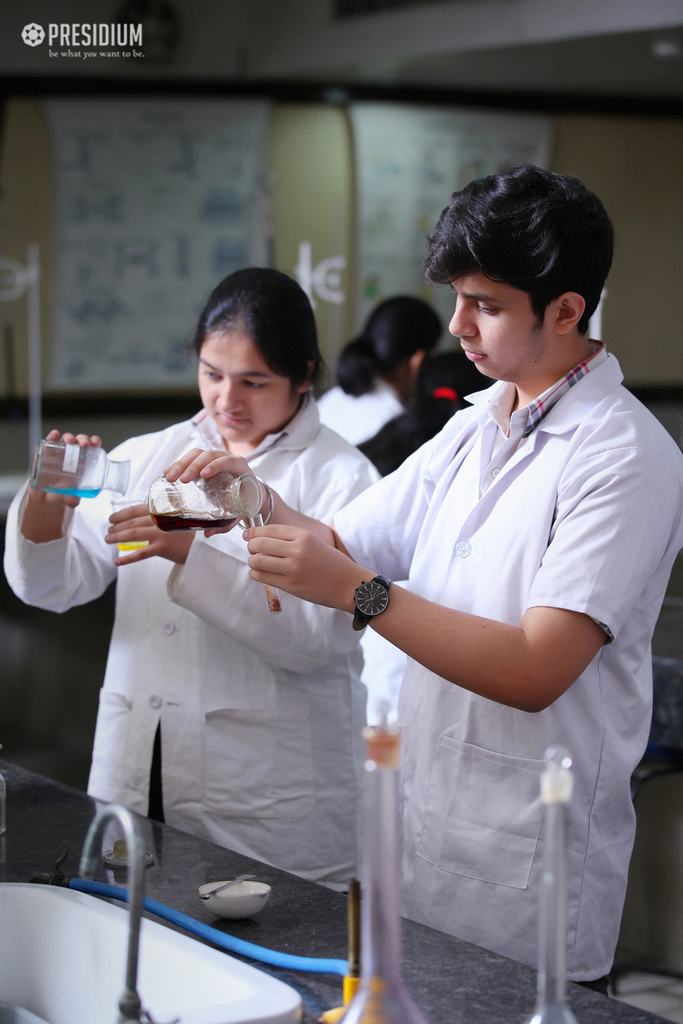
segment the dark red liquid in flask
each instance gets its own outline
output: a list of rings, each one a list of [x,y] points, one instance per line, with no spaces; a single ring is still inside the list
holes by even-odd
[[[219,529],[233,525],[237,517],[218,519],[210,517],[202,517],[186,515],[179,513],[162,514],[150,513],[153,520],[158,528],[164,532],[191,530]]]

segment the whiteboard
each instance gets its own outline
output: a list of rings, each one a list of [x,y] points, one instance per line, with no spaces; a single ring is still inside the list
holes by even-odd
[[[357,326],[358,330],[373,307],[382,300],[396,294],[414,294],[432,303],[447,324],[454,310],[451,289],[434,287],[426,282],[422,271],[427,236],[433,232],[442,210],[449,204],[451,195],[472,180],[526,161],[547,168],[552,140],[552,120],[543,116],[460,110],[368,102],[352,105],[350,112],[354,135],[357,181]]]
[[[267,264],[264,155],[269,105],[259,101],[135,99],[57,100],[46,103],[53,154],[56,216],[55,289],[51,367],[48,384],[49,390],[111,389],[188,386],[196,382],[196,371],[185,350],[209,293],[223,277],[242,266]]]

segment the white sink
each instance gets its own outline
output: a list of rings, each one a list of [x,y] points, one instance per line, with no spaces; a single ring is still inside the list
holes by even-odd
[[[118,1017],[118,1001],[124,986],[128,925],[128,910],[73,890],[45,885],[0,883],[0,1002],[22,1007],[51,1024],[114,1024]],[[144,1008],[160,1024],[180,1018],[182,1024],[285,1024],[301,1020],[301,998],[292,988],[251,966],[153,921],[142,919],[138,979],[138,991]]]

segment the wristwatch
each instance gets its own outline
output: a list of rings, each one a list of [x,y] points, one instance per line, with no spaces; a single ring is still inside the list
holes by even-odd
[[[353,629],[359,631],[363,629],[371,619],[385,611],[389,603],[389,590],[392,585],[392,581],[382,575],[378,575],[369,581],[363,581],[355,592],[355,612],[353,620]]]

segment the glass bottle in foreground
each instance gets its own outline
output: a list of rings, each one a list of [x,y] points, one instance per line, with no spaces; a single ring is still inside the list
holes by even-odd
[[[571,755],[560,746],[546,750],[546,768],[541,777],[541,799],[544,805],[545,823],[543,869],[539,908],[538,984],[536,1009],[527,1024],[578,1024],[566,1001],[566,812],[572,796],[573,780]]]
[[[92,445],[84,448],[75,443],[41,440],[37,445],[33,455],[30,476],[31,487],[37,490],[85,498],[96,497],[102,489],[125,493],[130,475],[130,461],[111,461],[103,448]]]
[[[401,742],[399,728],[388,725],[385,710],[381,724],[366,728],[364,734],[366,752],[363,851],[364,867],[361,918],[361,982],[342,1019],[345,1024],[427,1024],[405,988],[401,974],[400,818],[399,773]]]

